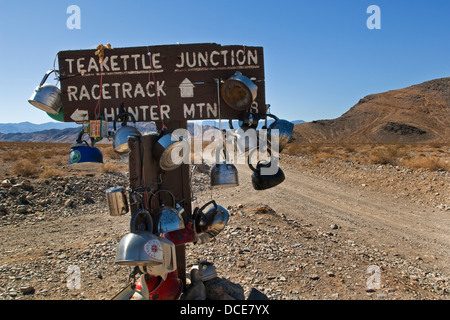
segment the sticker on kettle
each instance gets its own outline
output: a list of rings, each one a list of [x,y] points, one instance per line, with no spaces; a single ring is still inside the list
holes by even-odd
[[[78,163],[81,159],[81,153],[77,150],[72,150],[69,156],[70,158],[71,163]]]
[[[161,261],[163,261],[163,250],[162,245],[160,241],[155,239],[154,239],[147,241],[144,246],[144,250],[147,255],[154,260]]]

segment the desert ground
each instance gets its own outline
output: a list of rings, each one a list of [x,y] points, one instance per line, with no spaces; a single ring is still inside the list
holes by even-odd
[[[218,276],[242,289],[242,298],[247,299],[253,288],[272,300],[449,300],[450,293],[450,144],[290,144],[281,155],[280,165],[287,179],[282,184],[264,191],[253,190],[251,179],[252,171],[245,165],[239,165],[239,187],[218,190],[210,188],[209,169],[203,166],[193,173],[192,190],[196,199],[191,206],[199,206],[212,199],[229,210],[231,217],[224,231],[208,244],[186,244],[186,269],[199,261],[214,263]],[[108,300],[129,283],[130,268],[114,264],[117,244],[129,230],[130,214],[110,217],[106,203],[105,190],[111,187],[128,184],[128,168],[114,153],[110,145],[101,146],[105,163],[102,170],[95,172],[78,172],[71,169],[68,162],[69,144],[1,142],[0,150],[0,300]],[[81,273],[81,288],[68,288],[69,266],[77,266]]]

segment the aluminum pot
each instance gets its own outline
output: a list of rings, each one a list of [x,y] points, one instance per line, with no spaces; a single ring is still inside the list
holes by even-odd
[[[119,216],[128,213],[129,209],[126,192],[126,188],[120,186],[118,187],[113,187],[106,190],[106,195],[109,211],[110,216]]]
[[[164,263],[164,250],[158,236],[152,233],[152,219],[150,213],[145,210],[141,209],[133,213],[130,225],[131,232],[124,236],[119,243],[117,250],[115,263],[120,265],[137,266],[152,266],[159,265]]]
[[[225,162],[221,163],[219,162],[220,158],[220,151],[224,149],[227,156],[226,148],[222,147],[217,149],[216,154],[216,163],[211,169],[210,175],[211,183],[211,188],[226,187],[235,187],[239,185],[238,177],[238,173],[237,169],[234,164]]]
[[[62,96],[61,90],[57,86],[49,84],[44,84],[49,76],[52,72],[56,72],[56,70],[49,70],[44,76],[39,86],[35,90],[29,99],[28,102],[34,106],[50,114],[57,115],[61,108],[62,104],[61,100]]]
[[[241,111],[248,109],[256,98],[257,94],[257,87],[254,82],[247,77],[243,76],[241,72],[237,71],[235,74],[224,82],[221,88],[221,93],[222,97],[228,106],[236,110]]]

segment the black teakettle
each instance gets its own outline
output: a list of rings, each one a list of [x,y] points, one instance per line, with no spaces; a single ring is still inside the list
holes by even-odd
[[[255,190],[265,190],[277,186],[285,180],[285,175],[280,167],[272,174],[269,172],[265,174],[262,170],[267,171],[265,170],[273,171],[269,169],[273,165],[276,160],[271,154],[271,162],[265,162],[259,161],[256,166],[256,168],[252,166],[250,159],[250,155],[249,154],[248,165],[253,172],[252,177],[252,184]]]

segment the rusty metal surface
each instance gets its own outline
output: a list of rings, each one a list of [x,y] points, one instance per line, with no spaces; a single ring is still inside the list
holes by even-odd
[[[238,119],[239,112],[231,108],[221,98],[218,104],[217,79],[224,81],[238,71],[253,81],[258,86],[253,112],[262,113],[266,112],[263,47],[223,46],[213,43],[197,44],[151,46],[105,49],[103,63],[99,62],[99,56],[95,54],[96,50],[82,50],[62,51],[58,53],[61,82],[63,112],[65,122],[80,122],[102,118],[111,122],[117,114],[121,103],[124,102],[126,111],[132,113],[138,122],[180,121],[210,119]]]

